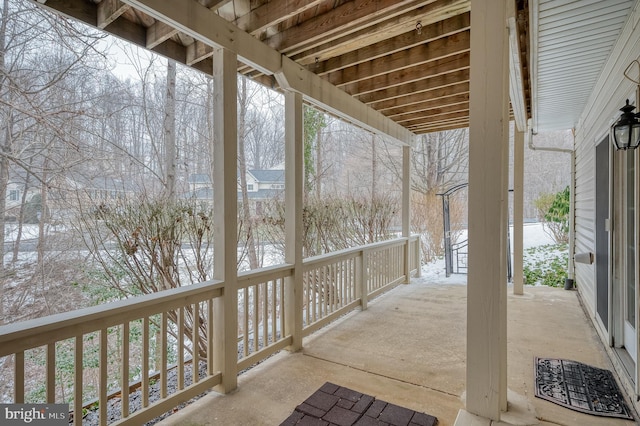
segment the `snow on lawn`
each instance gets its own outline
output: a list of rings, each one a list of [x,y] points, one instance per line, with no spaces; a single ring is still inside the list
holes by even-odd
[[[446,277],[445,264],[444,258],[440,258],[430,263],[422,266],[422,280],[427,283],[436,284],[457,284],[466,285],[467,279],[467,274],[456,274]],[[527,249],[551,244],[555,244],[554,240],[548,235],[544,231],[541,223],[526,223],[523,228],[523,244],[525,252],[525,258]],[[513,251],[513,227],[510,227],[511,243],[511,247]],[[466,239],[466,230],[464,230],[458,240],[459,241]]]

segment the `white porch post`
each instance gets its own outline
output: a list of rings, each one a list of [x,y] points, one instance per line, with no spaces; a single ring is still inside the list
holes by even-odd
[[[514,216],[513,221],[514,257],[513,291],[515,295],[523,295],[523,287],[524,283],[523,272],[523,228],[524,214],[523,210],[524,204],[524,198],[523,194],[524,184],[524,149],[525,135],[524,131],[516,129],[514,137],[514,179],[513,211]]]
[[[285,252],[285,262],[294,265],[293,276],[286,278],[285,283],[285,334],[293,337],[290,351],[296,351],[302,348],[303,279],[302,270],[302,246],[303,224],[302,220],[304,171],[303,154],[303,102],[301,93],[286,91],[285,96]]]
[[[472,19],[470,95],[469,192],[469,243],[467,301],[467,344],[466,411],[474,415],[493,420],[499,420],[501,410],[506,409],[506,294],[505,253],[506,241],[505,204],[508,199],[504,163],[505,146],[508,142],[508,61],[508,38],[506,20],[506,1],[472,0]]]
[[[402,166],[403,170],[402,175],[402,236],[407,239],[405,247],[404,265],[405,283],[410,283],[410,258],[411,254],[409,237],[410,237],[410,216],[411,174],[411,163],[410,159],[411,151],[411,146],[403,146],[402,149],[403,157]],[[418,263],[418,274],[420,270],[420,266]]]
[[[213,57],[214,99],[214,136],[213,140],[214,166],[213,174],[214,186],[214,278],[225,281],[224,295],[215,299],[214,306],[214,345],[216,352],[214,356],[215,370],[222,371],[222,382],[217,389],[225,394],[237,388],[237,317],[238,313],[237,276],[237,94],[237,55],[225,49],[215,49]]]

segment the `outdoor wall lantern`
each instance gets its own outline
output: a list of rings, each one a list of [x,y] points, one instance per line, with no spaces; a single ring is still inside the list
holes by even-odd
[[[619,119],[613,126],[613,137],[616,149],[619,150],[636,149],[640,143],[640,123],[639,119],[640,114],[635,114],[631,112],[636,108],[634,106],[629,104],[628,98],[626,101],[626,105],[621,108],[622,113]]]

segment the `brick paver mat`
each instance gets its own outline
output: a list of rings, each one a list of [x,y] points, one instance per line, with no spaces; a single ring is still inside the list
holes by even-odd
[[[294,410],[294,412],[279,426],[353,426],[435,426],[438,422],[436,417],[395,405],[338,385],[327,382]]]

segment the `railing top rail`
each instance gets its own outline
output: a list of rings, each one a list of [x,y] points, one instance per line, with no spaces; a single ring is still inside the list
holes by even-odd
[[[5,356],[21,350],[37,347],[79,335],[120,324],[126,321],[134,320],[199,301],[220,296],[225,283],[217,280],[212,280],[201,283],[140,296],[125,300],[111,302],[101,305],[48,316],[8,325],[0,326],[0,356]]]
[[[293,275],[294,266],[290,264],[280,264],[255,270],[245,271],[238,274],[238,288],[248,287],[252,285],[269,281],[279,278],[287,277]]]
[[[345,249],[304,259],[303,262],[305,269],[315,265],[337,260],[341,258],[345,259],[357,256],[360,252],[371,251],[388,247],[402,244],[407,241],[406,236],[392,239]],[[410,240],[413,237],[409,237]]]

